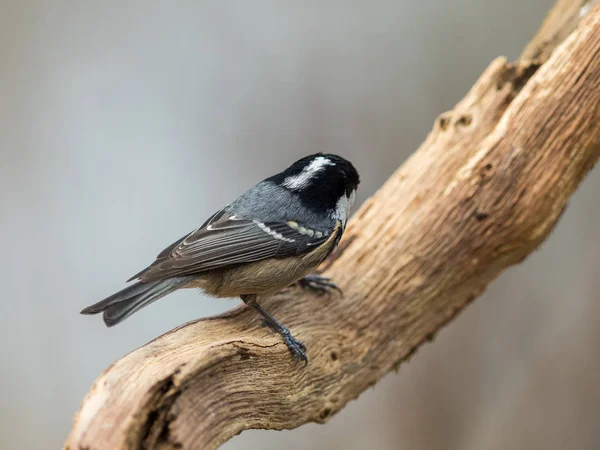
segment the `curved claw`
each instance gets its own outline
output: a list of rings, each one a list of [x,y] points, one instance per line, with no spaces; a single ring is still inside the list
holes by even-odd
[[[308,363],[308,359],[305,351],[307,347],[303,343],[295,338],[290,334],[284,336],[284,340],[289,349],[292,351],[294,359],[304,362],[304,367],[306,367]]]
[[[283,338],[285,343],[293,354],[293,359],[304,362],[304,367],[306,367],[308,363],[308,359],[306,353],[306,348],[305,344],[294,337],[288,329],[282,326],[278,327],[266,319],[261,320],[263,327],[267,327],[280,334]]]
[[[329,293],[331,289],[337,291],[340,295],[344,295],[342,291],[336,284],[332,282],[330,278],[324,277],[317,275],[308,275],[301,279],[296,282],[301,288],[308,289],[312,290],[319,293]]]
[[[243,300],[258,312],[264,319],[263,323],[270,327],[274,331],[280,334],[283,338],[285,343],[292,352],[295,359],[300,360],[304,362],[304,367],[306,367],[308,360],[306,353],[306,346],[292,335],[288,328],[275,319],[271,314],[254,301],[248,302]]]

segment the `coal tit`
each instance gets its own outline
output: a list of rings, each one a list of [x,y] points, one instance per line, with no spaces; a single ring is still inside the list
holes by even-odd
[[[335,248],[344,232],[359,182],[359,175],[351,163],[338,155],[318,153],[302,158],[283,171],[262,181],[213,215],[201,226],[163,250],[152,264],[129,279],[140,281],[83,310],[81,314],[94,314],[102,312],[105,324],[109,327],[120,322],[139,309],[180,288],[201,288],[206,294],[217,297],[239,297],[263,316],[267,324],[282,336],[295,357],[307,362],[304,345],[292,336],[291,332],[257,303],[257,298],[271,295],[297,282],[304,286],[319,289],[336,288],[329,280],[310,274]]]

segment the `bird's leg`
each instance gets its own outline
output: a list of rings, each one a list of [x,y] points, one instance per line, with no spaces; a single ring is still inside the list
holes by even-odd
[[[256,295],[242,295],[241,298],[246,304],[263,316],[267,325],[274,331],[280,334],[283,338],[285,343],[294,355],[294,357],[304,362],[305,367],[307,364],[308,360],[305,352],[306,348],[304,344],[293,336],[287,327],[282,324],[256,302]]]
[[[342,291],[336,284],[332,282],[330,278],[323,277],[319,275],[314,274],[310,274],[297,281],[296,284],[302,288],[311,290],[315,291],[319,293],[327,293],[331,290],[335,290],[341,295],[343,295]]]

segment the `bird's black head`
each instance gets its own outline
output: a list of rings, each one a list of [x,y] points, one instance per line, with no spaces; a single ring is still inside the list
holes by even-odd
[[[277,184],[297,194],[302,202],[307,208],[319,211],[332,210],[339,206],[340,200],[354,198],[354,194],[360,182],[359,175],[352,163],[338,155],[319,153],[304,157],[294,163],[284,171],[266,180]]]

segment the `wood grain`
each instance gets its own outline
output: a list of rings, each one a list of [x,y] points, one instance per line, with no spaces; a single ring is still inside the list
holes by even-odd
[[[263,328],[254,312],[243,306],[219,317],[190,322],[160,337],[112,364],[96,381],[75,418],[65,449],[213,449],[247,428],[290,429],[310,421],[324,422],[411,355],[485,289],[486,285],[508,267],[523,260],[550,234],[575,189],[600,156],[600,7],[593,8],[579,24],[557,20],[545,24],[523,55],[531,55],[512,64],[501,58],[494,60],[464,99],[452,111],[442,114],[422,146],[353,217],[339,250],[323,269],[344,289],[344,297],[315,296],[296,290],[282,293],[264,304],[307,345],[310,362],[306,370],[295,364],[280,337]]]

